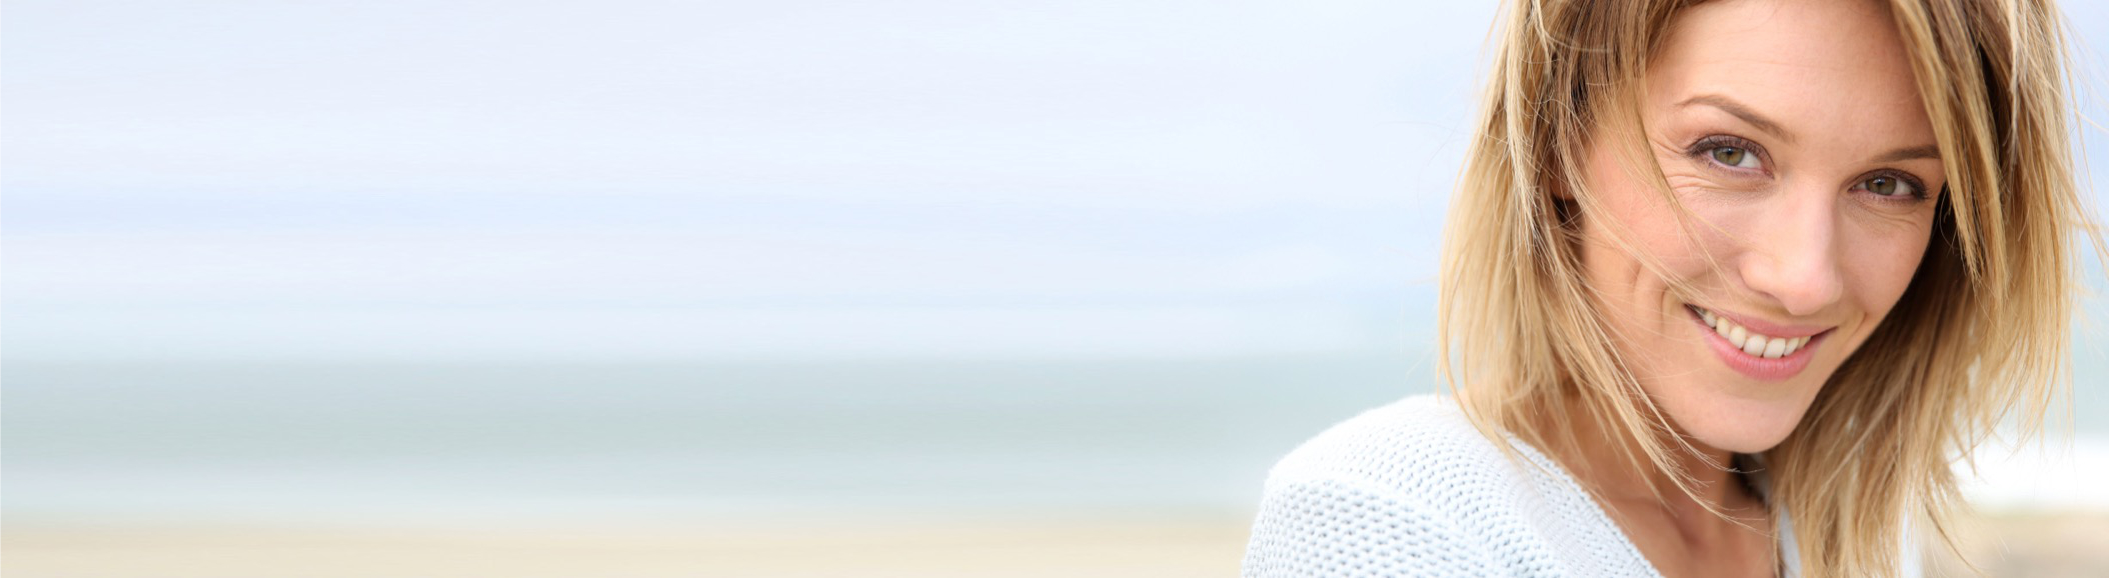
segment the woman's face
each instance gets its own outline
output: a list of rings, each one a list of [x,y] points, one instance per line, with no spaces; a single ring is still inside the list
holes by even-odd
[[[1789,434],[1828,377],[1867,339],[1905,290],[1926,249],[1945,172],[1901,43],[1886,7],[1870,1],[1796,0],[1726,0],[1701,4],[1683,11],[1647,72],[1642,117],[1647,142],[1673,194],[1695,219],[1686,221],[1622,161],[1615,146],[1592,146],[1583,175],[1602,212],[1582,216],[1584,268],[1617,341],[1643,388],[1683,432],[1708,447],[1739,452],[1769,450]],[[1635,250],[1646,251],[1695,292],[1683,295],[1615,241],[1611,225],[1622,229]]]

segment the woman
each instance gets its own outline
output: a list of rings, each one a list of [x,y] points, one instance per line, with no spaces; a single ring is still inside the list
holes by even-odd
[[[1245,562],[1247,575],[1459,575],[1874,576],[1913,572],[1917,556],[1905,528],[1936,536],[1959,502],[1951,466],[2016,407],[2033,424],[2064,380],[2075,256],[2069,239],[2084,220],[2070,165],[2058,15],[2047,0],[1518,0],[1509,8],[1476,141],[1453,204],[1443,276],[1444,367],[1454,398],[1414,397],[1339,424],[1286,457],[1271,474]]]

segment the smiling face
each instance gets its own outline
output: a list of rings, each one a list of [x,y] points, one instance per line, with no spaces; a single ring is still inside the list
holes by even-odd
[[[1866,340],[1905,291],[1926,249],[1944,176],[1933,133],[1888,9],[1876,2],[1816,0],[1727,0],[1700,4],[1682,12],[1647,70],[1641,115],[1647,145],[1684,214],[1623,162],[1617,146],[1592,146],[1582,173],[1596,206],[1582,216],[1582,264],[1619,351],[1648,394],[1693,441],[1716,449],[1746,453],[1767,450],[1788,436],[1829,376]],[[1629,248],[1649,254],[1665,270],[1651,271]]]

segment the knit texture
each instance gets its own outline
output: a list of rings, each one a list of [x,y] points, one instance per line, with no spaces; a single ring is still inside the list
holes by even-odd
[[[1655,569],[1579,484],[1554,462],[1524,443],[1513,444],[1528,464],[1513,461],[1469,423],[1451,399],[1418,395],[1367,412],[1335,426],[1294,450],[1271,470],[1243,563],[1243,574],[1248,577],[1335,576],[1617,576],[1660,577]]]

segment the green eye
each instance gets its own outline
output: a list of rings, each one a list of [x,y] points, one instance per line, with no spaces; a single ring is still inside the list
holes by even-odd
[[[1740,176],[1747,176],[1751,172],[1763,172],[1767,169],[1766,160],[1761,155],[1762,148],[1754,142],[1726,135],[1714,135],[1703,139],[1690,146],[1685,152],[1692,161],[1716,169],[1731,169]]]
[[[1713,160],[1727,166],[1743,168],[1755,168],[1753,167],[1744,167],[1745,163],[1754,160],[1747,150],[1737,147],[1724,147],[1714,148],[1711,152]]]
[[[1879,176],[1868,179],[1864,184],[1864,188],[1870,192],[1885,197],[1904,195],[1913,193],[1911,185],[1903,182],[1898,178],[1886,176]]]

